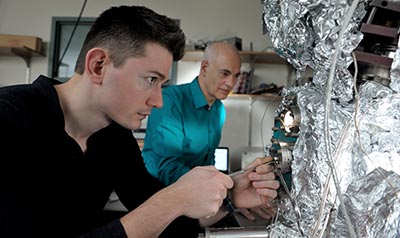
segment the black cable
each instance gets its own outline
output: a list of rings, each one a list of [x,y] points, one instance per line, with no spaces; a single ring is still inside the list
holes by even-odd
[[[77,20],[75,23],[75,24],[69,39],[63,53],[58,62],[57,66],[55,70],[56,70],[56,75],[58,74],[58,70],[67,51],[69,47],[76,30],[77,27],[80,21],[81,17],[86,5],[87,1],[88,0],[84,0],[84,2],[83,4]]]

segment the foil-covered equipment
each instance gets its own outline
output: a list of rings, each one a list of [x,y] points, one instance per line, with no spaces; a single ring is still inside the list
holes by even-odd
[[[282,105],[277,109],[277,115],[298,108],[300,116],[299,131],[292,135],[299,136],[292,142],[291,151],[291,196],[295,198],[303,218],[298,219],[288,197],[280,199],[279,206],[281,212],[276,222],[268,227],[270,237],[301,237],[298,221],[307,237],[400,237],[400,120],[400,99],[399,93],[400,67],[400,52],[398,44],[400,19],[398,12],[400,1],[359,1],[263,0],[263,7],[264,32],[268,33],[276,52],[286,59],[297,69],[297,79],[303,78],[305,70],[309,67],[313,72],[312,82],[301,86],[284,89]],[[395,28],[393,39],[388,39],[384,42],[362,41],[375,30],[374,36],[389,28]],[[363,57],[363,53],[373,54],[383,60],[392,57],[390,69],[368,58]],[[273,137],[273,144],[283,145],[282,141]],[[283,125],[274,126],[273,131],[287,127]],[[382,18],[389,18],[390,25],[379,26],[389,21]],[[379,11],[388,11],[388,14],[378,14]],[[281,150],[281,155],[286,154],[288,150]],[[285,132],[285,136],[290,136],[290,130]],[[294,98],[295,105],[288,103]],[[277,154],[280,148],[271,151]]]

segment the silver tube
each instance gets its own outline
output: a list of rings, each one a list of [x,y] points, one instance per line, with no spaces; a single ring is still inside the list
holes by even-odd
[[[264,227],[255,227],[251,228],[239,227],[232,227],[228,228],[220,228],[206,229],[205,238],[258,238],[268,238],[268,232],[266,228]]]

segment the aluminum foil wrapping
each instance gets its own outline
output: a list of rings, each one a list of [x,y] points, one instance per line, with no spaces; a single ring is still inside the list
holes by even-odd
[[[295,1],[289,0],[263,0],[264,10],[263,14],[264,32],[268,32],[275,51],[283,57],[298,70],[298,78],[301,78],[307,67],[317,71],[320,75],[316,76],[313,84],[323,89],[328,75],[327,70],[330,69],[335,43],[345,15],[349,7],[347,0],[328,1],[314,0],[299,0]],[[343,54],[338,58],[342,65],[351,63],[351,53],[362,39],[362,34],[355,30],[359,21],[365,16],[364,4],[360,4],[358,8],[353,15],[353,20],[349,25],[344,37],[347,40],[343,42],[342,49]],[[346,76],[344,71],[336,73],[336,82],[333,96],[345,101],[350,100],[352,92],[352,80],[347,80],[348,76]]]
[[[347,68],[352,62],[351,54],[360,42],[363,36],[357,29],[358,24],[366,14],[365,7],[368,1],[358,1],[348,25],[342,36],[342,45],[336,61],[331,90],[326,90],[339,34],[352,1],[292,0],[262,0],[264,9],[263,18],[265,31],[271,39],[276,52],[289,61],[297,70],[299,79],[308,66],[313,70],[313,82],[300,87],[286,88],[281,106],[285,106],[285,97],[296,95],[301,114],[300,135],[296,142],[293,153],[292,172],[293,181],[291,195],[295,198],[300,209],[302,218],[300,223],[306,237],[400,237],[400,101],[399,89],[400,71],[400,53],[397,49],[391,70],[391,82],[390,87],[371,81],[365,83],[354,93],[353,77]],[[272,225],[267,227],[270,231],[270,237],[302,237],[296,223],[296,217],[289,201],[284,199],[279,204],[278,220]],[[325,122],[329,124],[329,140],[326,140]],[[330,152],[328,157],[325,141],[330,141]],[[327,108],[330,112],[326,122],[325,112]],[[328,108],[324,99],[331,98]]]
[[[390,87],[397,92],[400,92],[400,83],[398,79],[400,78],[400,39],[399,37],[398,46],[398,47],[395,53],[390,73],[391,79]]]

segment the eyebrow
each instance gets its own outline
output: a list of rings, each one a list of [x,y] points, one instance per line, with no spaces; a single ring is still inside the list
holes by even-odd
[[[233,73],[229,70],[227,69],[221,69],[218,71],[223,72],[225,72],[231,74]]]
[[[221,69],[218,71],[222,72],[226,73],[224,72],[231,74],[233,74],[230,70],[226,69]],[[239,72],[233,75],[236,77],[240,76],[241,72]]]
[[[151,70],[148,72],[152,73],[157,74],[161,79],[162,80],[166,79],[166,76],[163,74],[157,71]]]

